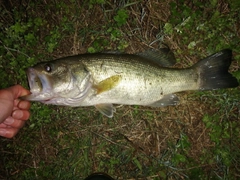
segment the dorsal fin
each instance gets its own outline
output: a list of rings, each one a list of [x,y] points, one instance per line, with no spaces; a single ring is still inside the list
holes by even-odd
[[[135,54],[137,55],[144,58],[154,62],[158,64],[163,67],[169,67],[173,66],[176,62],[175,56],[169,48],[162,48],[157,50],[153,49],[150,49],[140,53]]]

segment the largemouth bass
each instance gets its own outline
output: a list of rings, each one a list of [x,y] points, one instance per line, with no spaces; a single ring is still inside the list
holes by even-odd
[[[228,49],[223,50],[207,57],[201,60],[191,67],[183,69],[171,68],[169,66],[173,65],[175,60],[173,55],[167,49],[161,49],[157,51],[150,50],[139,54],[125,54],[107,53],[85,54],[68,57],[46,62],[42,62],[28,69],[27,73],[31,94],[22,99],[33,101],[39,101],[46,104],[51,104],[69,106],[94,106],[103,114],[111,118],[115,110],[112,104],[139,105],[155,107],[174,105],[178,104],[179,100],[174,93],[182,91],[193,90],[210,90],[224,88],[233,88],[239,85],[237,79],[232,76],[228,71],[232,58],[232,51]]]

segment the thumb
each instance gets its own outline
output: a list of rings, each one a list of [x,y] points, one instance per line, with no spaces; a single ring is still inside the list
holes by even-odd
[[[12,92],[14,99],[18,99],[16,98],[30,94],[30,91],[26,89],[20,85],[17,85],[13,86],[7,89],[10,90]]]

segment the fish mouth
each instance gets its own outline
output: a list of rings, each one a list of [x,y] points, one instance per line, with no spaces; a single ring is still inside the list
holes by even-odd
[[[27,73],[28,81],[31,94],[22,97],[20,98],[26,100],[31,101],[46,101],[52,98],[51,87],[50,81],[46,74],[40,73],[36,70],[34,68],[30,67],[29,69],[28,67]]]
[[[33,68],[28,68],[27,74],[29,86],[31,93],[40,93],[40,92],[42,88],[42,83],[36,72]]]

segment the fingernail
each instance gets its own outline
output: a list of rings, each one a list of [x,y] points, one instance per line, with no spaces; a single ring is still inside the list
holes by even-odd
[[[23,112],[21,110],[17,110],[13,112],[12,116],[16,119],[21,119],[23,116]]]
[[[12,125],[14,123],[14,119],[12,117],[8,117],[3,123],[7,125]]]
[[[5,136],[7,132],[6,129],[1,129],[0,127],[0,136]]]

